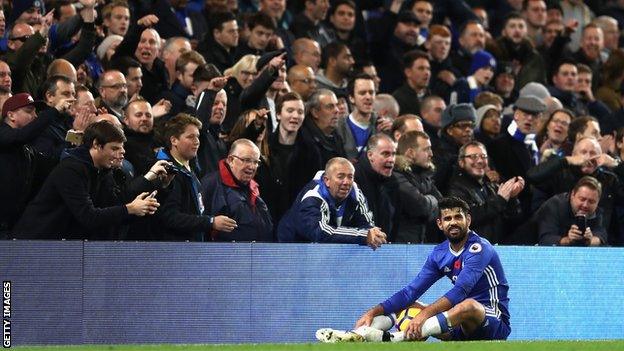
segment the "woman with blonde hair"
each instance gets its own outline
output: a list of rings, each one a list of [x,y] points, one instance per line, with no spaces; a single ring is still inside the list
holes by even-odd
[[[240,96],[244,89],[250,86],[257,75],[256,64],[260,56],[252,55],[245,55],[231,67],[225,70],[224,75],[235,78],[233,79],[229,79],[225,88],[228,98],[228,102],[226,116],[222,124],[222,128],[223,132],[228,133],[236,122],[241,114],[240,100]]]

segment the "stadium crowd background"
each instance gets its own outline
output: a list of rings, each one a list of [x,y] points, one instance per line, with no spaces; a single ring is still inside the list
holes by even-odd
[[[496,244],[622,245],[624,226],[623,188],[624,124],[621,89],[624,78],[624,51],[619,50],[624,1],[357,1],[195,1],[173,0],[99,1],[25,1],[4,2],[0,23],[0,101],[3,122],[0,127],[0,198],[0,232],[4,238],[36,239],[356,242],[379,246],[369,238],[372,227],[392,242],[437,243],[443,239],[433,222],[441,195],[457,195],[470,203],[474,230]],[[344,236],[333,230],[352,219],[335,192],[341,189],[364,195],[366,203],[356,202],[365,219]],[[312,179],[334,157],[345,157],[353,164],[357,189],[351,187],[351,180],[333,179],[335,168],[326,168],[326,188]],[[315,212],[298,205],[317,184],[325,190]],[[290,209],[294,224],[304,226],[303,235],[283,235],[281,220]]]

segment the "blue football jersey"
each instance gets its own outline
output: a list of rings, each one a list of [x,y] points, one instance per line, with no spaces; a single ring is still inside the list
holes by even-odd
[[[419,298],[438,280],[444,276],[448,277],[454,286],[444,296],[450,300],[453,306],[468,298],[472,298],[485,306],[486,315],[497,317],[509,323],[508,296],[508,284],[498,255],[491,244],[485,239],[478,236],[475,232],[469,231],[467,241],[462,249],[458,252],[453,251],[448,240],[436,246],[428,257],[422,269],[412,282],[382,303],[385,313],[396,312],[406,308]]]

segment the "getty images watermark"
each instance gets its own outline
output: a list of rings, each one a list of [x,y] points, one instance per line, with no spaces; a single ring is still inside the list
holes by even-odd
[[[4,348],[11,348],[11,324],[10,320],[11,316],[11,281],[3,281],[3,296],[2,294],[3,306],[2,312],[3,318],[3,344],[2,344]]]

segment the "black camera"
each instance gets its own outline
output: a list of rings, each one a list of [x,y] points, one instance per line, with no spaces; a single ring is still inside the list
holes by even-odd
[[[165,164],[164,167],[167,173],[170,174],[175,174],[179,173],[179,169],[175,166],[171,164]]]

